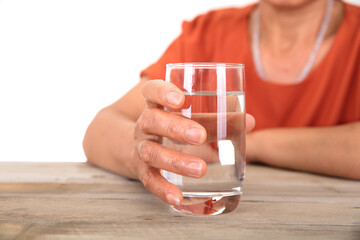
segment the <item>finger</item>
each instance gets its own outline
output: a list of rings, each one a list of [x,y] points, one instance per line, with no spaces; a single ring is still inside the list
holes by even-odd
[[[192,121],[193,120],[199,123],[205,128],[207,135],[206,142],[211,142],[222,139],[232,139],[237,137],[246,132],[250,131],[254,128],[255,124],[255,120],[252,115],[239,112],[229,112],[225,113],[209,113],[196,115],[195,113],[192,117]]]
[[[205,142],[207,136],[205,128],[198,123],[194,121],[178,115],[166,112],[160,109],[146,109],[142,114],[138,120],[140,129],[147,134],[152,134],[166,137],[180,142],[194,144],[199,145]]]
[[[246,131],[249,132],[255,127],[255,118],[250,114],[246,114]]]
[[[151,167],[144,166],[141,170],[138,175],[140,180],[143,184],[145,188],[161,199],[165,202],[172,205],[180,205],[183,199],[182,193],[179,188],[169,182],[160,174],[159,170]]]
[[[149,103],[153,103],[164,106],[169,108],[176,109],[180,108],[184,104],[185,98],[183,92],[173,84],[162,80],[152,80],[147,82],[142,86],[141,93],[145,100]]]
[[[178,174],[185,176],[197,178],[204,176],[206,172],[206,165],[205,161],[199,158],[172,150],[173,149],[168,149],[157,143],[150,141],[144,141],[139,144],[139,156],[142,161],[151,166],[159,169],[163,169]]]

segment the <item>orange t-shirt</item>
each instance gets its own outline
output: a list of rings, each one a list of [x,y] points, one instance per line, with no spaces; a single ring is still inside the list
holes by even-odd
[[[256,129],[280,127],[328,126],[360,121],[360,8],[349,4],[345,3],[345,14],[330,50],[325,57],[309,74],[302,82],[295,84],[280,84],[264,81],[255,70],[249,41],[248,24],[250,14],[255,5],[242,8],[225,9],[212,11],[204,15],[199,16],[190,22],[184,22],[182,34],[172,43],[158,61],[143,71],[141,75],[146,75],[151,79],[165,79],[166,63],[189,62],[232,62],[245,64],[246,94],[246,110],[256,118]]]

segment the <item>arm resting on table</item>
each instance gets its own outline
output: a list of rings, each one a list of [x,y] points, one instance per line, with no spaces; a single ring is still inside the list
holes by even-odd
[[[249,162],[260,162],[279,167],[340,177],[360,180],[360,122],[346,124],[330,127],[294,128],[281,128],[262,130],[252,133],[247,136],[247,154]]]

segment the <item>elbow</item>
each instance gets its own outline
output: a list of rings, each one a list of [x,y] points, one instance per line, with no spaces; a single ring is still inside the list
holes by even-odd
[[[93,165],[93,163],[91,156],[91,149],[87,132],[86,132],[84,137],[83,140],[82,144],[83,150],[86,160],[88,163],[92,163]]]
[[[82,143],[83,151],[87,160],[87,162],[93,163],[94,147],[95,146],[96,146],[95,142],[98,137],[97,135],[96,137],[96,119],[98,115],[98,113],[95,118],[93,120],[89,125],[84,135],[84,137]]]
[[[84,154],[86,158],[87,162],[91,162],[89,156],[88,140],[86,138],[86,134],[85,134],[82,144]]]

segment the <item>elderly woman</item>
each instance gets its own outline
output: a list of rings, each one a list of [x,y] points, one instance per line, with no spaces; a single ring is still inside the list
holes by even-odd
[[[165,64],[177,62],[238,62],[246,65],[247,112],[251,114],[247,116],[247,130],[255,129],[247,135],[247,160],[285,168],[360,180],[360,8],[337,0],[262,0],[257,4],[242,8],[235,8],[212,11],[183,24],[183,32],[168,48],[159,60],[141,73],[141,81],[129,92],[116,102],[100,111],[90,125],[84,139],[84,150],[89,161],[96,165],[131,178],[139,179],[150,191],[169,204],[180,204],[182,200],[181,191],[161,176],[160,169],[168,170],[185,176],[202,177],[206,172],[206,162],[198,158],[181,156],[160,145],[157,140],[164,136],[192,144],[204,143],[206,134],[200,125],[190,120],[176,118],[155,106],[178,108],[184,103],[184,94],[172,84],[157,79],[163,79],[165,75]]]

